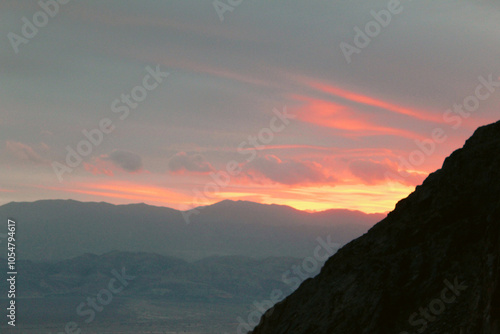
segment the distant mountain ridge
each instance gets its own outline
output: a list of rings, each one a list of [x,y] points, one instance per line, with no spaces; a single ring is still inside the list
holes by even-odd
[[[463,147],[446,159],[441,169],[432,174],[410,195],[397,204],[395,210],[363,236],[349,243],[328,260],[318,276],[303,283],[294,293],[265,314],[252,334],[375,334],[398,333],[500,334],[500,121],[493,124],[479,128]]]
[[[186,224],[182,212],[174,209],[143,204],[115,205],[102,202],[80,202],[72,200],[43,200],[34,202],[11,202],[0,207],[0,217],[15,219],[18,223],[18,258],[30,260],[54,260],[71,258],[87,253],[103,254],[111,251],[148,252],[190,260],[200,259],[212,255],[234,255],[256,257],[279,256],[305,257],[310,256],[318,237],[331,236],[334,243],[344,244],[366,232],[370,227],[385,215],[379,214],[366,214],[357,211],[335,210],[313,213],[296,210],[290,207],[277,205],[265,205],[251,202],[237,201],[223,201],[210,206],[198,208],[198,214],[191,215],[191,222]],[[5,226],[1,226],[0,233],[4,231]]]

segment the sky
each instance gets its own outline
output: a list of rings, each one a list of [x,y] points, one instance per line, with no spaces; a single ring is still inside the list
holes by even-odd
[[[5,0],[0,5],[0,203],[46,199],[71,199],[121,204],[141,202],[184,210],[229,199],[281,204],[308,211],[344,208],[370,213],[391,211],[398,200],[408,195],[480,126],[499,120],[500,91],[499,64],[500,5],[494,1],[396,1],[314,1],[210,0],[200,1],[58,0]]]

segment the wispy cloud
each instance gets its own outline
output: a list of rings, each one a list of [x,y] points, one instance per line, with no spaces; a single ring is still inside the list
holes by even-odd
[[[7,141],[5,145],[8,152],[17,159],[22,161],[26,161],[37,164],[42,164],[47,162],[46,159],[42,158],[35,150],[34,148],[26,144],[20,143],[22,142]],[[42,144],[43,149],[48,147],[44,144]]]
[[[299,78],[299,81],[309,87],[332,98],[342,101],[349,101],[358,104],[385,110],[398,114],[408,116],[415,119],[431,122],[440,123],[445,123],[439,113],[433,113],[426,110],[418,110],[392,103],[376,97],[363,94],[323,82],[306,78]]]
[[[421,135],[409,130],[400,129],[377,124],[377,121],[371,120],[368,116],[364,117],[360,117],[360,112],[348,106],[339,103],[321,99],[303,96],[294,96],[295,99],[302,102],[302,106],[295,112],[300,120],[321,126],[344,130],[352,135],[364,136],[381,135],[388,135],[399,136],[407,138],[421,138]]]

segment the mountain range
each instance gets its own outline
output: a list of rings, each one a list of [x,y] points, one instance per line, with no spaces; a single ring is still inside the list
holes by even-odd
[[[245,256],[259,258],[272,256],[301,258],[310,256],[319,238],[329,238],[339,246],[361,235],[382,218],[384,214],[365,214],[358,211],[334,210],[312,213],[296,210],[288,206],[266,205],[242,201],[223,201],[210,206],[197,208],[198,214],[191,216],[188,224],[184,218],[184,212],[164,207],[149,206],[145,204],[113,205],[108,203],[82,202],[71,200],[43,200],[34,202],[11,202],[0,207],[0,217],[14,219],[17,225],[18,258],[23,260],[50,261],[73,258],[88,253],[101,255],[112,251],[133,252],[146,252],[175,257],[190,261],[212,256]],[[0,231],[5,236],[7,224],[2,224]]]

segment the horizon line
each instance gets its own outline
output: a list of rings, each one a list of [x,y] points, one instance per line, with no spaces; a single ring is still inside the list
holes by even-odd
[[[205,208],[214,206],[224,202],[231,202],[233,203],[242,202],[255,204],[263,206],[273,206],[284,207],[289,208],[296,211],[311,214],[321,213],[330,211],[335,210],[339,211],[358,212],[367,215],[386,215],[392,211],[370,213],[360,210],[351,209],[345,208],[331,208],[323,210],[303,210],[295,208],[289,205],[273,203],[262,203],[246,200],[239,200],[225,199],[220,201],[205,205],[201,205],[184,210],[176,209],[169,206],[161,205],[150,204],[143,202],[124,203],[118,204],[110,202],[102,201],[86,201],[78,200],[71,198],[52,198],[50,199],[39,199],[31,201],[10,201],[0,205],[0,207],[10,204],[17,203],[15,204],[26,203],[33,203],[45,201],[71,201],[81,203],[86,203],[107,204],[115,206],[145,205],[152,207],[164,208],[174,210],[180,212],[188,212],[192,210]]]

